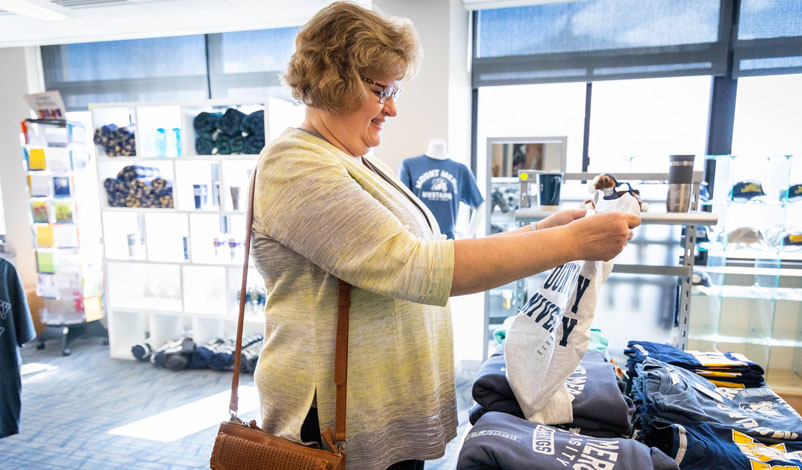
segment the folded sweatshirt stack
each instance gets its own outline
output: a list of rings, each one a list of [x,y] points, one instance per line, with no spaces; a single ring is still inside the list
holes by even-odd
[[[466,436],[459,455],[457,465],[457,470],[534,470],[594,469],[617,470],[674,470],[678,468],[674,460],[655,448],[651,448],[633,439],[616,438],[604,439],[583,436],[549,426],[533,422],[504,413],[488,412],[476,424]]]
[[[569,423],[560,423],[559,427],[584,435],[606,438],[628,436],[632,435],[632,420],[635,409],[632,400],[624,394],[625,384],[617,379],[613,365],[604,361],[603,353],[596,351],[588,351],[573,374],[565,381],[572,398],[573,421]],[[480,370],[473,384],[472,393],[477,404],[469,413],[470,423],[475,424],[481,416],[489,411],[497,411],[524,418],[524,414],[516,400],[505,374],[505,367],[504,349],[503,344],[489,357]]]
[[[634,377],[637,373],[636,365],[643,363],[649,357],[665,363],[686,369],[708,379],[718,387],[745,388],[759,387],[765,385],[763,368],[741,354],[735,353],[684,351],[669,345],[644,341],[630,341],[624,352],[628,356],[627,367],[630,377]]]
[[[741,388],[717,387],[708,380],[686,369],[665,363],[650,357],[635,366],[637,375],[633,380],[632,394],[638,410],[638,419],[642,429],[639,438],[647,444],[656,446],[675,459],[683,470],[708,469],[782,469],[800,468],[802,463],[802,417],[769,387]]]

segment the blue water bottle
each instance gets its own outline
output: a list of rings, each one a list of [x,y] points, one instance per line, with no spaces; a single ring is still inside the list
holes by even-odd
[[[165,157],[166,155],[167,142],[166,130],[163,128],[158,128],[156,137],[155,141],[155,145],[157,154],[157,156],[161,157]]]
[[[175,149],[175,155],[179,157],[182,156],[182,146],[180,134],[180,128],[177,128],[177,127],[172,129],[173,133]]]

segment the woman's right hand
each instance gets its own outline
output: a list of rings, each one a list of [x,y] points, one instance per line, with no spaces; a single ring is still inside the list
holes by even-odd
[[[640,225],[640,218],[635,215],[613,212],[592,215],[578,219],[564,226],[570,235],[570,240],[575,254],[574,259],[578,260],[599,261],[609,261],[619,254],[633,234],[631,230]]]

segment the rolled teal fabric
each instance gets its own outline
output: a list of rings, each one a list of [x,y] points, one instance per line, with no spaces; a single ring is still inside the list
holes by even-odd
[[[220,134],[217,138],[214,143],[216,149],[216,153],[222,155],[226,155],[231,154],[231,144],[232,138],[229,136],[224,134]]]
[[[216,125],[221,115],[218,113],[200,112],[193,120],[193,126],[197,134],[206,133],[211,133],[216,129]]]
[[[253,135],[245,138],[245,144],[244,153],[251,155],[256,155],[260,153],[262,149],[265,145],[265,140],[264,136]]]
[[[265,133],[264,118],[264,111],[260,110],[249,114],[243,119],[241,128],[242,132],[250,136],[260,136],[264,137]]]
[[[244,137],[240,136],[234,136],[230,141],[230,149],[232,154],[237,154],[242,153],[245,148],[246,141]]]
[[[240,130],[245,114],[233,108],[228,108],[219,120],[217,120],[216,127],[223,133],[230,136],[240,135]]]
[[[214,148],[214,143],[211,139],[201,138],[196,138],[195,145],[196,153],[199,155],[211,155]]]

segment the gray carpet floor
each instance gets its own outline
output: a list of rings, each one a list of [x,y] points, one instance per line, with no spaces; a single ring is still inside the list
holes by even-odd
[[[209,457],[217,426],[213,424],[166,443],[147,438],[110,434],[111,430],[197,401],[230,389],[230,374],[207,370],[188,370],[176,372],[156,368],[149,364],[110,358],[108,348],[97,338],[77,339],[72,345],[72,356],[62,356],[59,341],[49,341],[45,349],[37,350],[32,343],[22,348],[23,363],[38,365],[42,370],[25,374],[23,379],[21,434],[0,439],[0,466],[1,470],[132,469],[186,470],[208,468]],[[425,463],[427,470],[454,470],[461,437],[467,427],[467,412],[474,403],[470,395],[470,377],[465,377],[457,383],[459,422],[458,437],[450,443],[443,458]],[[212,423],[227,419],[225,402],[219,409],[202,410]],[[241,375],[241,386],[253,386],[252,375]],[[258,420],[258,409],[244,414],[243,418]]]

